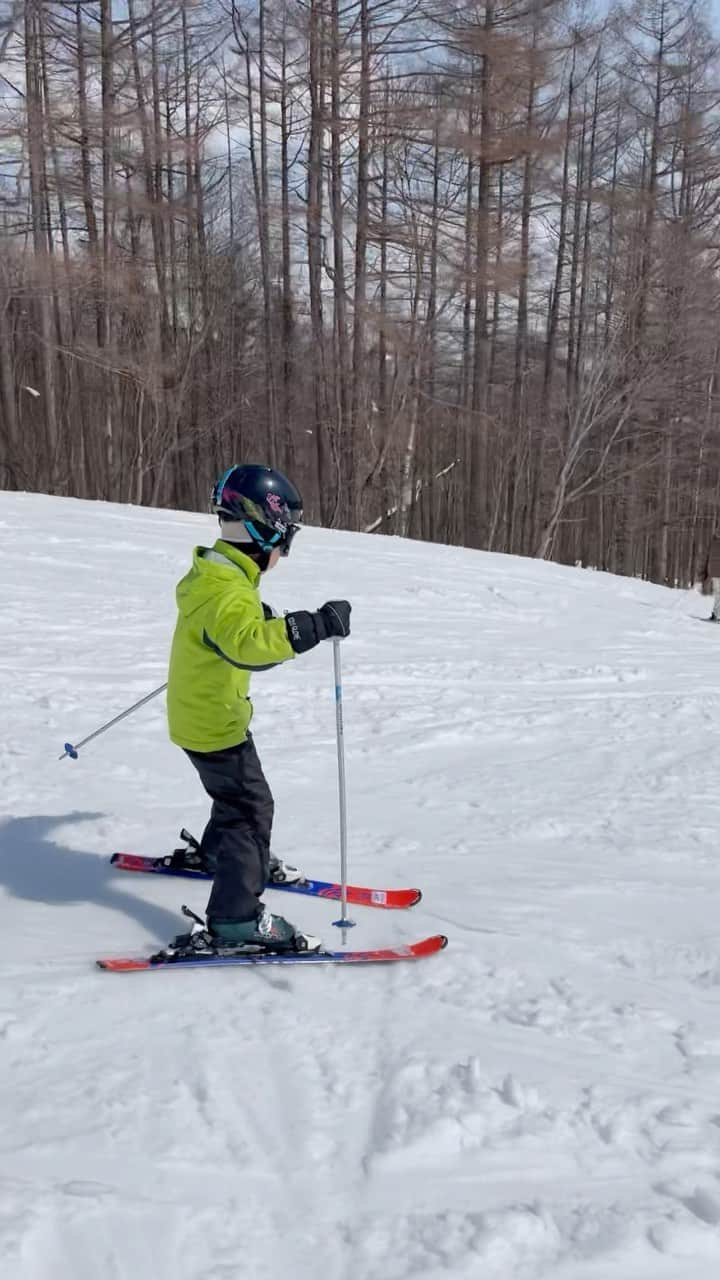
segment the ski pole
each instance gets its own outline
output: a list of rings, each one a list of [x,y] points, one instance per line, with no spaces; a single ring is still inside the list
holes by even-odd
[[[145,696],[83,739],[76,746],[68,742],[64,743],[64,753],[57,759],[61,760],[68,756],[73,759],[77,759],[79,750],[92,740],[101,735],[163,692],[167,687],[167,682]]]
[[[341,918],[332,923],[342,929],[342,945],[346,945],[346,929],[353,927],[355,922],[349,919],[347,913],[347,815],[344,740],[344,736],[340,639],[336,637],[333,641],[334,671],[336,710],[336,731],[337,743],[340,845],[341,913]]]

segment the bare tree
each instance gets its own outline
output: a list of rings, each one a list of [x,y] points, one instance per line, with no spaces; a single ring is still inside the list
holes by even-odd
[[[473,7],[367,0],[130,0],[49,5],[31,0],[12,7],[0,37],[4,79],[0,189],[0,466],[4,483],[121,500],[204,507],[212,474],[230,456],[272,461],[299,478],[311,520],[588,563],[673,583],[693,581],[718,520],[720,461],[717,318],[720,313],[720,87],[716,39],[694,7],[673,0],[624,0],[595,23],[562,0],[483,0]]]

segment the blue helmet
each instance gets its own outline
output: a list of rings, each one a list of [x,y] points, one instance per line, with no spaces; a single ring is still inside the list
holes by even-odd
[[[252,541],[264,552],[278,548],[287,556],[293,538],[302,520],[302,499],[293,484],[281,473],[268,467],[259,465],[233,465],[225,471],[214,486],[211,497],[211,509],[224,521],[241,523]]]

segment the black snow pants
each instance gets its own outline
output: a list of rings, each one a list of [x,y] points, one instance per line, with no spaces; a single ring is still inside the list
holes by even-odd
[[[197,771],[206,791],[213,801],[211,816],[201,841],[201,851],[214,878],[207,910],[208,921],[246,921],[255,917],[259,900],[268,880],[274,802],[251,736],[235,747],[208,753],[186,752]]]

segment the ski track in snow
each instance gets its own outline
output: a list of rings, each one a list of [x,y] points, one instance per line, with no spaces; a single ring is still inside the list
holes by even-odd
[[[709,608],[697,595],[516,558],[307,529],[264,589],[276,608],[313,607],[342,594],[353,600],[353,636],[344,649],[351,878],[365,884],[422,886],[425,900],[410,913],[356,912],[349,945],[369,946],[447,931],[451,945],[439,958],[382,970],[272,970],[103,975],[91,966],[94,955],[144,952],[177,932],[181,900],[203,910],[203,886],[115,874],[106,861],[114,848],[160,853],[172,847],[181,824],[200,831],[207,808],[189,765],[167,741],[161,698],[69,762],[56,760],[66,737],[79,738],[163,681],[174,616],[174,583],[187,566],[192,543],[213,539],[209,518],[8,493],[0,494],[2,597],[0,859],[0,1274],[35,1280],[231,1280],[282,1273],[304,1280],[712,1280],[720,1274],[720,965],[718,811],[718,629],[697,625]],[[336,786],[331,654],[324,645],[303,660],[255,679],[255,734],[277,801],[276,850],[319,876],[336,876]],[[333,940],[334,904],[269,894],[273,906]]]

